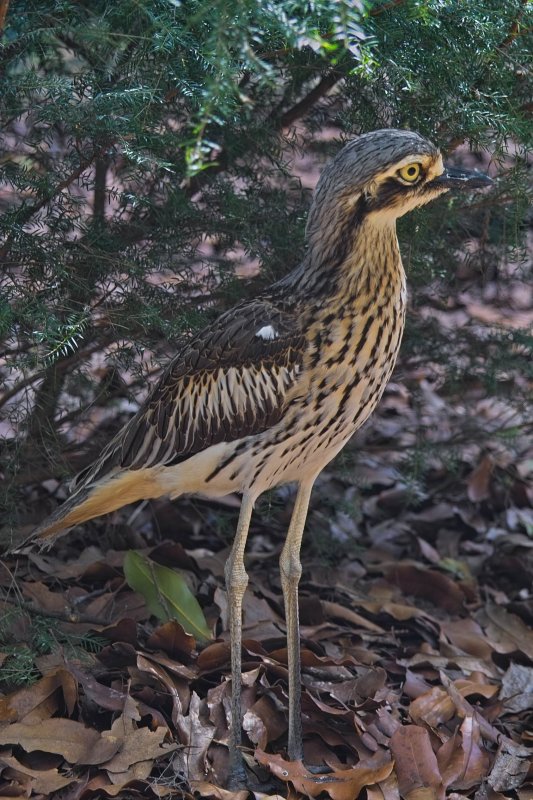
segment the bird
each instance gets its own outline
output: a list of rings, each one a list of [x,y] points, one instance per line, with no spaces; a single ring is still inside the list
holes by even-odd
[[[346,143],[321,172],[307,217],[304,258],[292,271],[252,299],[245,299],[185,342],[132,418],[104,449],[98,459],[75,478],[70,498],[35,530],[30,540],[50,544],[60,532],[138,500],[196,494],[214,498],[238,492],[242,499],[235,537],[225,568],[229,613],[232,693],[229,734],[230,786],[246,785],[241,736],[241,678],[242,602],[248,582],[244,554],[254,504],[262,492],[293,481],[297,488],[294,507],[279,561],[287,634],[288,682],[288,759],[303,759],[298,588],[301,572],[300,550],[312,489],[317,477],[373,412],[391,375],[401,343],[406,309],[406,279],[396,233],[396,219],[452,190],[488,187],[492,180],[480,172],[445,166],[439,148],[418,133],[409,130],[383,129],[359,135]]]

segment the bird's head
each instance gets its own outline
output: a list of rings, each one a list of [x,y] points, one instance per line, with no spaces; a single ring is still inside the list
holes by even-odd
[[[382,224],[392,222],[409,211],[430,201],[451,190],[480,188],[490,185],[491,179],[479,172],[445,167],[440,152],[436,146],[418,134],[410,131],[391,129],[383,129],[364,134],[346,144],[322,173],[316,189],[307,230],[312,233],[312,228],[336,217],[334,207],[339,211],[339,221],[350,216],[354,223],[369,215]]]

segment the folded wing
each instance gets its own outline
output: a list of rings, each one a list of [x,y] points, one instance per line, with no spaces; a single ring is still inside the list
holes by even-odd
[[[97,480],[117,468],[134,470],[174,464],[216,443],[230,441],[265,430],[281,418],[287,393],[296,380],[303,357],[304,338],[295,314],[277,308],[267,301],[256,300],[241,305],[224,314],[213,324],[192,338],[170,364],[140,410],[104,451],[100,459],[75,479],[75,488]]]
[[[274,305],[269,299],[256,299],[233,308],[188,341],[171,362],[139,411],[109,444],[98,459],[73,480],[71,497],[34,531],[31,538],[51,541],[58,533],[84,521],[119,508],[142,497],[158,496],[157,468],[178,463],[214,444],[225,441],[229,442],[266,430],[283,416],[289,391],[294,385],[301,368],[305,343],[302,324],[295,309]]]

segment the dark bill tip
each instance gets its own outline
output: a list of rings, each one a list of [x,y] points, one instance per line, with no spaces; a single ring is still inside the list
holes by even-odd
[[[493,180],[487,175],[476,170],[468,170],[461,168],[447,167],[442,174],[432,181],[434,185],[450,189],[469,189],[484,188],[493,184]]]

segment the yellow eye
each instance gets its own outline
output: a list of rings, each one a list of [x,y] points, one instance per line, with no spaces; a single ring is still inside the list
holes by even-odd
[[[420,175],[421,171],[420,164],[416,163],[411,163],[401,168],[398,172],[401,179],[407,182],[412,183],[418,179]]]

